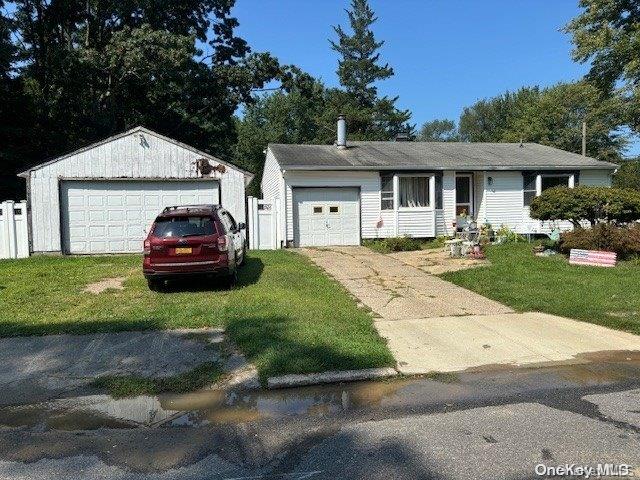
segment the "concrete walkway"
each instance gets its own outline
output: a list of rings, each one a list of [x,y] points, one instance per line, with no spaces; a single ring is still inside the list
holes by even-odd
[[[407,374],[418,374],[436,371],[450,372],[489,366],[537,364],[562,361],[587,362],[594,352],[615,352],[640,351],[640,337],[595,325],[537,312],[515,313],[508,307],[434,276],[390,256],[377,253],[365,247],[334,247],[330,249],[305,249],[299,250],[335,278],[362,303],[374,311],[376,329],[388,342],[388,346],[396,358],[398,371]]]

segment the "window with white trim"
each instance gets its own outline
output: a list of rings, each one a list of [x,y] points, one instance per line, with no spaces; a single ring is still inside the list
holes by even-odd
[[[430,176],[399,176],[399,206],[403,208],[422,208],[430,206]]]
[[[524,206],[530,206],[532,200],[536,197],[537,193],[537,189],[536,185],[537,181],[537,174],[533,174],[525,173],[523,177]]]
[[[547,189],[556,187],[560,186],[569,187],[570,185],[570,174],[556,174],[552,175],[542,174],[541,177],[541,189],[540,193]]]
[[[577,181],[575,174],[571,173],[523,173],[523,202],[524,206],[529,206],[534,198],[540,195],[545,190],[556,187],[561,186],[573,188]]]
[[[393,174],[385,174],[381,176],[381,210],[393,210],[394,206]]]

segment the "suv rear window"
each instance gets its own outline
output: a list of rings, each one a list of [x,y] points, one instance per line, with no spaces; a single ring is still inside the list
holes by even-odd
[[[214,222],[211,217],[201,216],[178,217],[158,218],[155,223],[155,227],[153,233],[154,236],[164,238],[212,235],[216,232]]]

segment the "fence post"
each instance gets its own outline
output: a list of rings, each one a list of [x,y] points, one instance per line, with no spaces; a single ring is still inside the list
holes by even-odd
[[[280,198],[276,198],[273,203],[272,209],[273,211],[273,216],[275,219],[275,229],[273,237],[275,245],[275,249],[280,249],[282,246],[282,230],[284,225],[285,225],[282,217],[283,211],[282,213]]]
[[[4,202],[3,209],[5,212],[6,231],[8,242],[8,258],[17,258],[17,240],[15,220],[14,205],[14,201],[9,200]]]
[[[28,222],[27,203],[25,200],[18,202],[13,206],[20,210],[20,215],[15,217],[16,223],[15,227],[17,247],[16,248],[16,258],[25,258],[29,257],[29,235],[28,231],[29,227]]]
[[[257,248],[256,242],[257,228],[258,230],[257,219],[257,199],[252,196],[248,196],[248,206],[249,210],[248,214],[249,224],[249,248],[253,250]]]
[[[9,246],[8,227],[8,223],[6,220],[6,207],[5,202],[0,202],[0,259],[5,258],[9,258]]]

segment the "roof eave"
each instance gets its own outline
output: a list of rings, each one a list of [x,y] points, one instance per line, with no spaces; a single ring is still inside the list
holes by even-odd
[[[362,171],[395,170],[459,170],[474,171],[476,170],[489,171],[555,170],[559,169],[576,170],[614,170],[618,168],[618,165],[603,162],[603,165],[560,165],[524,166],[519,165],[499,166],[462,165],[453,167],[452,166],[424,165],[397,165],[367,166],[347,166],[325,165],[280,165],[282,170],[302,170],[311,171],[315,170],[326,171],[342,171],[353,170]]]

